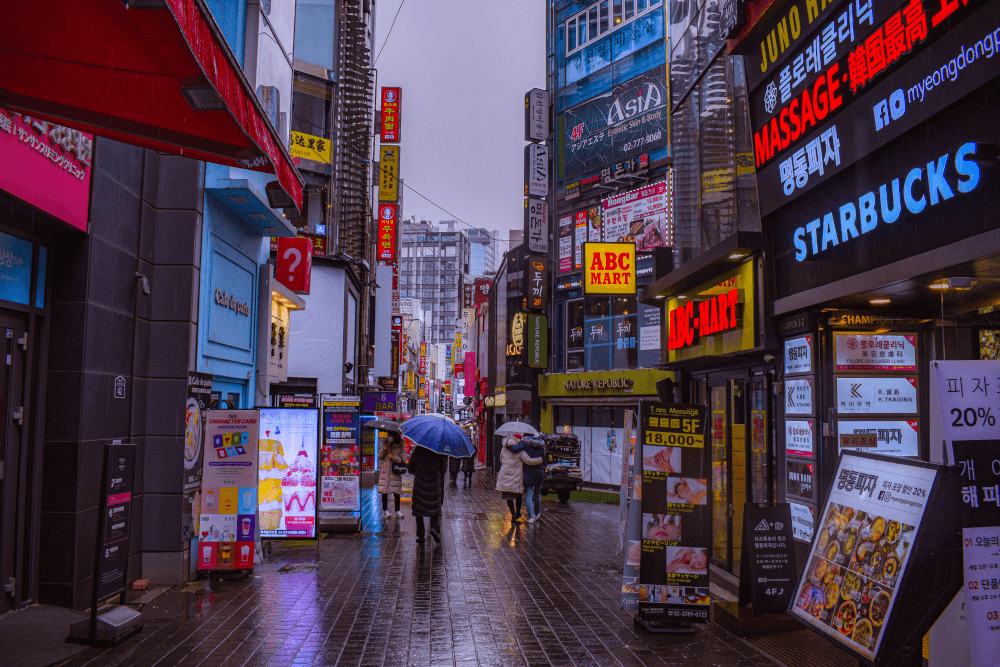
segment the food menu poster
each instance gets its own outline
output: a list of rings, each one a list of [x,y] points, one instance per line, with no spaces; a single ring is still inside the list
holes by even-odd
[[[314,409],[292,408],[268,408],[260,410],[258,508],[261,538],[312,538],[316,536],[318,439],[319,413]]]
[[[832,638],[861,657],[874,660],[879,651],[883,636],[894,610],[894,605],[937,473],[936,469],[909,462],[884,460],[843,452],[819,521],[805,569],[799,581],[791,613],[813,629]]]
[[[198,527],[197,568],[204,570],[251,569],[254,561],[254,544],[257,527],[257,515],[256,510],[259,418],[257,410],[210,410],[205,413],[205,430],[203,452],[203,469]]]
[[[641,452],[641,532],[639,540],[630,540],[627,565],[639,564],[638,597],[638,617],[642,620],[679,621],[708,623],[710,603],[708,567],[710,536],[710,525],[708,513],[709,481],[703,471],[706,407],[697,405],[641,401],[639,412],[639,448]]]
[[[358,397],[341,396],[323,399],[323,427],[321,451],[322,496],[320,511],[360,512],[360,466],[361,458],[360,443],[361,407]]]

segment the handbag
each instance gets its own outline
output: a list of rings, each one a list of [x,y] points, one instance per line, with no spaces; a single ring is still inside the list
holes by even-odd
[[[403,463],[396,463],[394,460],[391,467],[392,473],[396,475],[403,475],[408,473],[408,468],[407,464]]]

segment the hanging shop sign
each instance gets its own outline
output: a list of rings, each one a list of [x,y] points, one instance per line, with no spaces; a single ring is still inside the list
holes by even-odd
[[[656,247],[673,246],[672,196],[665,181],[602,200],[603,237],[605,241],[628,242],[635,242],[639,251],[649,250]]]
[[[208,410],[205,414],[205,441],[199,517],[197,524],[198,536],[197,566],[199,570],[251,569],[254,561],[254,543],[257,535],[259,414],[257,410]]]
[[[381,132],[380,139],[381,143],[399,143],[401,135],[401,87],[383,87],[381,91]]]
[[[275,278],[293,292],[306,295],[310,294],[312,255],[312,244],[309,239],[300,237],[279,237],[275,273]]]
[[[739,592],[739,606],[745,606],[752,603],[754,614],[785,612],[794,596],[797,581],[793,540],[791,513],[788,503],[745,503],[743,514],[741,569]]]
[[[807,457],[812,457],[814,450],[815,431],[813,420],[793,420],[789,419],[785,421],[785,447],[787,455]]]
[[[380,155],[378,185],[379,193],[378,198],[379,202],[398,202],[399,197],[400,149],[399,145],[385,144],[380,146]]]
[[[474,296],[473,302],[476,307],[489,302],[489,294],[491,287],[491,282],[488,280],[476,280],[474,284]]]
[[[587,210],[579,211],[574,214],[574,251],[573,268],[577,270],[581,269],[583,265],[583,245],[588,239],[588,214]]]
[[[842,334],[837,333],[835,337],[836,371],[898,371],[903,372],[916,370],[916,351],[914,335],[892,335]]]
[[[585,265],[584,276],[584,294],[636,294],[636,269],[635,265],[636,253],[635,243],[588,243],[583,246],[583,253]]]
[[[787,494],[811,500],[815,500],[814,469],[814,464],[810,462],[791,459],[786,459],[786,492]]]
[[[529,252],[544,254],[548,254],[548,222],[547,203],[543,200],[529,197],[524,199],[524,236],[527,242]]]
[[[792,529],[793,539],[806,542],[811,542],[814,534],[814,509],[811,505],[806,505],[794,502],[789,503],[792,519]]]
[[[545,141],[548,137],[549,131],[549,118],[550,98],[549,91],[542,89],[534,88],[525,93],[525,131],[524,140],[535,142]]]
[[[547,343],[548,339],[547,324],[547,319],[546,315],[527,314],[525,324],[525,331],[528,366],[532,368],[547,368],[548,354]]]
[[[329,164],[331,161],[331,141],[326,138],[292,130],[290,134],[291,136],[289,151],[291,156]]]
[[[378,208],[379,216],[377,234],[377,259],[385,261],[395,261],[397,257],[397,205],[392,203],[381,203]]]
[[[524,339],[524,329],[526,313],[516,312],[511,318],[509,342],[506,348],[506,357],[518,357],[523,353]]]
[[[263,408],[259,410],[260,427],[259,488],[258,509],[261,538],[316,538],[318,449],[319,415],[317,409],[283,408]]]
[[[708,571],[710,524],[708,512],[709,476],[704,474],[704,452],[706,407],[699,405],[661,403],[656,401],[641,401],[639,408],[639,439],[642,461],[642,527],[641,540],[628,540],[627,565],[639,565],[637,620],[663,620],[708,623],[710,600]]]
[[[419,363],[419,375],[424,376],[427,374],[427,345],[424,341],[420,344]]]
[[[549,172],[549,162],[548,149],[545,144],[528,143],[524,148],[524,196],[529,197],[538,197],[543,198],[548,196]]]
[[[785,392],[786,396],[785,407],[786,414],[810,415],[813,414],[813,395],[812,378],[804,378],[802,379],[790,379],[785,381]]]
[[[884,455],[904,457],[919,457],[918,421],[914,420],[868,420],[864,421],[846,420],[839,420],[837,425],[838,431],[838,437],[846,435],[859,434],[875,434],[878,446],[872,449],[867,442],[857,446],[867,451]],[[841,451],[852,451],[848,448],[841,447]]]
[[[941,407],[944,438],[949,442],[961,440],[991,440],[1000,439],[1000,407],[997,402],[997,397],[1000,393],[1000,361],[992,360],[972,361],[934,361],[931,365],[936,377],[936,389]]]
[[[918,413],[917,394],[917,378],[883,377],[862,377],[852,376],[836,378],[837,410],[839,414],[914,414]]]
[[[360,426],[361,398],[356,396],[322,396],[322,442],[320,454],[320,462],[322,478],[322,494],[319,510],[325,512],[360,512]],[[364,395],[367,401],[369,395],[380,397],[381,393],[369,392]]]
[[[650,152],[653,148],[669,144],[669,87],[665,66],[661,65],[616,86],[604,95],[599,95],[565,112],[562,119],[563,135],[561,139],[564,175],[567,179],[586,172],[596,171],[607,165]]]
[[[805,336],[784,341],[784,365],[786,375],[801,373],[810,373],[812,370],[812,336]]]
[[[546,257],[538,255],[529,255],[524,262],[524,289],[525,293],[522,305],[524,310],[547,310],[548,262]]]
[[[394,413],[398,411],[397,392],[364,392],[362,410],[365,412],[387,412]]]
[[[929,464],[843,453],[821,513],[822,520],[797,587],[797,594],[790,613],[809,627],[834,641],[864,661],[884,664],[877,658],[894,656],[913,632],[923,635],[927,628],[913,628],[927,621],[909,615],[911,605],[921,606],[936,598],[937,580],[927,571],[942,567],[939,549],[949,537],[939,526],[921,521],[927,512],[944,500],[953,504],[957,499],[947,499],[935,493],[941,468]]]

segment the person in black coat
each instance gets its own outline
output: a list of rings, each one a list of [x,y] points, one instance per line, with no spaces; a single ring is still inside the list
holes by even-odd
[[[424,543],[425,526],[423,517],[430,517],[430,532],[435,541],[440,543],[440,518],[444,495],[444,476],[448,468],[447,456],[441,455],[424,447],[416,446],[413,450],[408,463],[409,472],[414,475],[411,510],[416,520],[417,543]]]
[[[449,457],[449,463],[450,485],[454,487],[457,486],[458,475],[461,468],[462,459],[457,457]]]

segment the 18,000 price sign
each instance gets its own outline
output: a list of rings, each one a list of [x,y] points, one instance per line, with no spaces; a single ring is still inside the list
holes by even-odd
[[[704,437],[701,419],[697,412],[685,407],[663,404],[657,405],[647,404],[643,416],[645,437],[644,444],[649,445],[664,446],[691,447],[700,448],[704,446]]]

